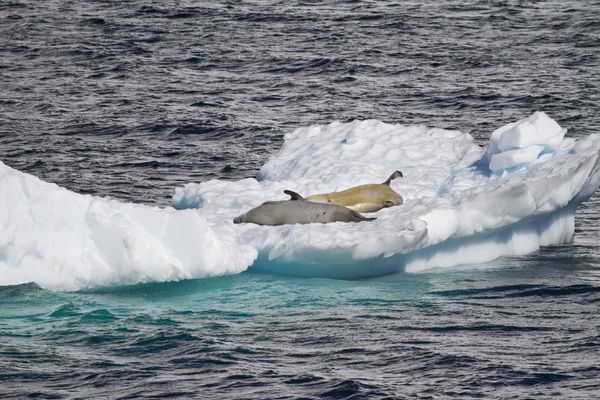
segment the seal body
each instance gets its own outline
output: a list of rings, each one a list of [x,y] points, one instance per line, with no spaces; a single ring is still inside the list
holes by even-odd
[[[298,194],[285,189],[284,193],[290,195],[292,200],[305,200],[313,202],[341,205],[357,212],[374,212],[386,207],[390,207],[403,204],[403,198],[389,186],[392,179],[403,176],[400,171],[395,171],[386,182],[379,184],[368,184],[355,187],[339,192],[312,195],[306,198],[304,198]]]
[[[368,218],[361,215],[357,212],[343,206],[332,204],[326,204],[303,200],[297,201],[269,201],[237,217],[232,221],[236,224],[243,223],[254,223],[260,225],[306,224],[311,223],[348,222],[372,221],[377,218]]]

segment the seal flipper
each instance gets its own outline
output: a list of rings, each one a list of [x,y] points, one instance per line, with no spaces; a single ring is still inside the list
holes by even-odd
[[[351,210],[353,212],[351,212],[353,219],[354,217],[353,222],[370,221],[376,220],[378,218],[374,217],[372,218],[366,217],[362,215],[355,211]]]
[[[289,200],[304,200],[304,198],[300,195],[297,193],[290,190],[284,190],[284,193],[290,196],[291,196],[291,199]]]
[[[385,185],[390,186],[391,181],[395,179],[403,176],[402,172],[398,171],[396,171],[383,183],[381,184]]]

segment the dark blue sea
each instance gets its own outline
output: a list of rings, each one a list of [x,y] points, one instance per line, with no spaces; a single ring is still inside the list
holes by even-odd
[[[0,162],[78,193],[161,207],[169,207],[175,188],[212,179],[237,180],[250,177],[282,146],[284,134],[298,127],[366,119],[460,130],[471,134],[483,146],[494,129],[543,110],[576,138],[600,132],[600,1],[255,1],[128,0],[124,1],[0,0]],[[0,398],[81,399],[297,399],[600,399],[600,200],[597,194],[577,210],[573,243],[545,248],[529,256],[505,258],[483,265],[463,266],[359,280],[310,279],[249,272],[222,277],[61,292],[43,289],[34,283],[0,287]]]

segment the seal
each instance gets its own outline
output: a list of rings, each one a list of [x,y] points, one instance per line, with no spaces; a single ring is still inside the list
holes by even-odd
[[[292,200],[307,200],[313,202],[335,204],[346,207],[357,212],[374,212],[383,208],[395,206],[403,204],[403,198],[390,187],[391,181],[399,177],[404,177],[400,171],[395,171],[386,181],[381,184],[369,184],[357,186],[340,192],[336,192],[312,195],[306,198],[304,198],[297,193],[290,190],[284,190],[284,193],[290,195]]]
[[[340,205],[319,203],[303,200],[297,201],[269,201],[233,219],[233,224],[246,223],[252,223],[260,225],[273,225],[321,223],[340,222],[351,222],[372,221],[377,218],[367,218],[354,211]]]

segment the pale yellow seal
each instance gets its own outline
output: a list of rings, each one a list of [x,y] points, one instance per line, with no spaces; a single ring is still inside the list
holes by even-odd
[[[386,207],[391,207],[403,204],[403,198],[390,187],[390,182],[395,179],[404,175],[399,171],[395,171],[383,184],[368,184],[355,187],[339,192],[335,192],[324,194],[317,194],[304,198],[297,193],[286,189],[284,193],[290,195],[292,200],[307,200],[313,202],[334,204],[344,206],[352,210],[359,212],[374,212]]]

